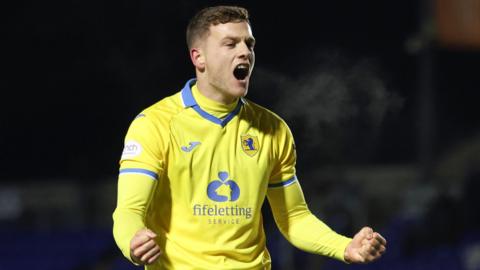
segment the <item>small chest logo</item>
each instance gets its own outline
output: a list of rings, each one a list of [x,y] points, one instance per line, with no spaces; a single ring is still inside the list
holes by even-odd
[[[193,142],[189,142],[189,146],[188,147],[186,146],[181,146],[181,150],[185,152],[191,152],[196,146],[200,144],[200,142],[194,141]]]
[[[228,172],[219,172],[218,175],[219,179],[213,180],[207,187],[207,194],[210,199],[217,202],[235,201],[239,199],[240,193],[240,189],[236,182],[229,178]]]
[[[253,157],[258,151],[260,147],[259,142],[257,136],[253,136],[246,134],[248,135],[241,135],[241,142],[242,148],[245,153],[251,157]]]

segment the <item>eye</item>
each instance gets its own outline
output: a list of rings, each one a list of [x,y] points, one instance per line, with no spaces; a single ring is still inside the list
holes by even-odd
[[[231,48],[235,47],[236,44],[235,41],[234,41],[230,39],[226,39],[228,40],[224,40],[223,45],[224,46]]]
[[[235,47],[235,43],[233,42],[229,42],[224,45],[230,48],[234,48]]]

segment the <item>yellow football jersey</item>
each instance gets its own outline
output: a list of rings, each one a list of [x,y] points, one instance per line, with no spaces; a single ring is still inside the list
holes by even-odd
[[[231,105],[223,105],[202,96],[196,87],[195,80],[190,80],[180,92],[164,99],[143,111],[132,123],[125,139],[125,145],[120,164],[119,191],[117,206],[114,216],[114,235],[125,256],[129,257],[129,242],[135,232],[146,226],[158,235],[157,241],[163,252],[156,264],[146,266],[146,269],[270,269],[270,256],[266,248],[266,240],[262,222],[261,207],[269,189],[281,189],[295,185],[301,194],[295,173],[295,151],[293,138],[288,127],[276,114],[243,98]],[[348,239],[342,239],[330,256],[341,258],[338,250],[344,249]]]

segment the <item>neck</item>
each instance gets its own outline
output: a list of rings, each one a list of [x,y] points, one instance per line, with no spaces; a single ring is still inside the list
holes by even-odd
[[[230,95],[228,95],[209,83],[205,80],[198,79],[196,83],[199,91],[202,95],[210,99],[222,104],[227,105],[231,104],[238,100],[238,98]]]

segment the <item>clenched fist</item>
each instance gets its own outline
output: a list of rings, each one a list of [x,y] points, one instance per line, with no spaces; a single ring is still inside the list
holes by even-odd
[[[386,241],[379,233],[375,232],[369,227],[364,227],[356,234],[345,250],[345,261],[349,263],[368,263],[376,260],[380,258],[382,254],[386,251]]]
[[[161,251],[159,246],[155,241],[156,234],[150,230],[145,228],[138,231],[135,235],[130,242],[130,255],[133,261],[139,264],[143,265],[148,264],[152,264],[161,255]]]

